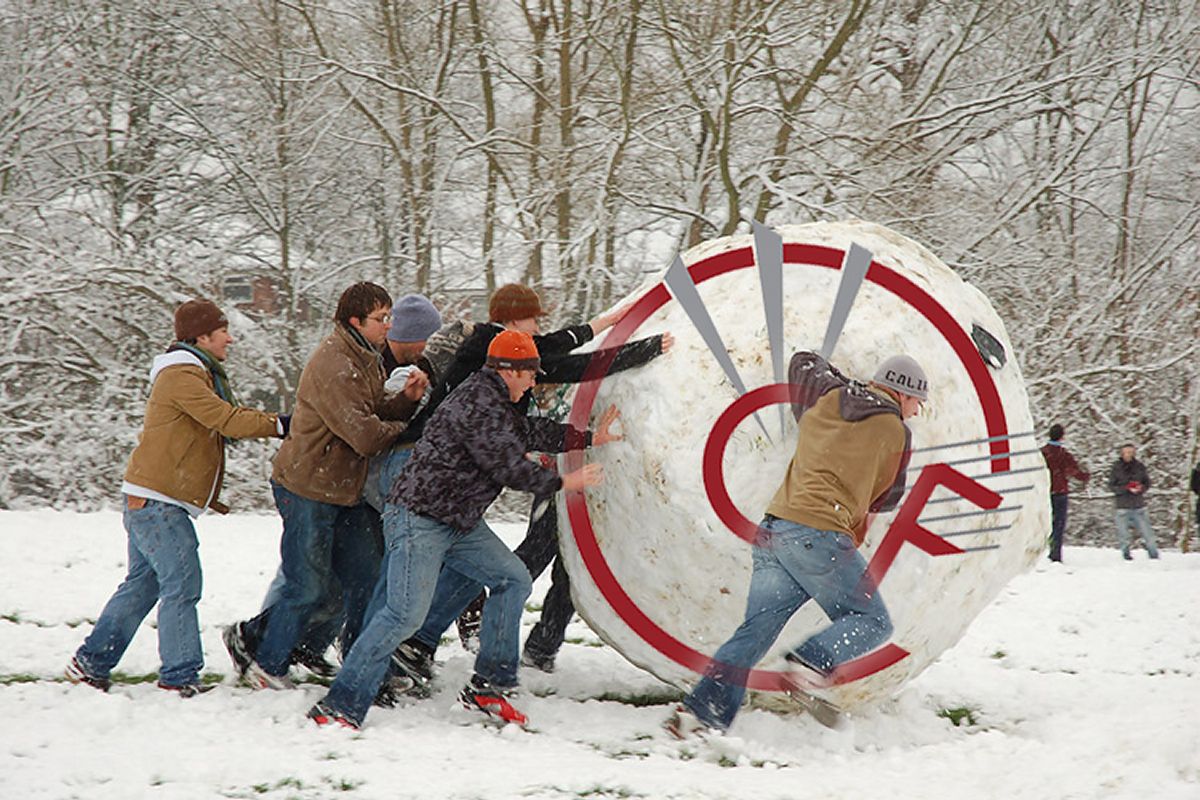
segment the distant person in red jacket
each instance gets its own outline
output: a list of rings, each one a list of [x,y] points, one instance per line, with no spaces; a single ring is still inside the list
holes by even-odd
[[[1053,424],[1049,431],[1049,441],[1041,450],[1051,476],[1050,493],[1052,516],[1052,526],[1049,556],[1051,561],[1062,562],[1062,547],[1068,511],[1069,484],[1067,479],[1073,477],[1086,484],[1090,477],[1089,473],[1080,468],[1074,457],[1062,444],[1065,429],[1059,424]]]

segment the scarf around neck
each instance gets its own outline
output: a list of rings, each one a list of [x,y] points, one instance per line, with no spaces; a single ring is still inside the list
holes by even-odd
[[[233,406],[238,406],[227,374],[221,362],[209,352],[201,347],[183,342],[176,342],[168,348],[167,352],[184,351],[191,353],[201,360],[212,376],[216,393],[223,400]]]

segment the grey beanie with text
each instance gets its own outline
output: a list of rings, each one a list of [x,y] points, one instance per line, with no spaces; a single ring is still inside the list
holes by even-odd
[[[901,354],[893,356],[887,359],[877,368],[873,381],[877,384],[911,396],[923,401],[928,400],[928,384],[925,372],[913,357]]]

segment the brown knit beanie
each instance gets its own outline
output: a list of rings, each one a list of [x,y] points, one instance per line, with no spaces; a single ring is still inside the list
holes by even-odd
[[[489,321],[502,323],[531,318],[544,315],[538,295],[532,288],[518,284],[508,284],[498,288],[491,297],[489,303]]]
[[[197,299],[187,301],[177,308],[174,318],[175,337],[179,341],[185,341],[195,339],[200,336],[209,334],[220,328],[228,326],[228,321],[224,313],[210,300]]]

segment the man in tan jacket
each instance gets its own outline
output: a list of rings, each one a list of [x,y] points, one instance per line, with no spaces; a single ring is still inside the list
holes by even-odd
[[[150,374],[152,386],[139,443],[132,453],[122,488],[125,499],[124,523],[128,536],[129,569],[126,578],[105,606],[92,631],[69,664],[65,677],[107,691],[111,673],[146,615],[158,603],[159,651],[162,659],[159,686],[189,698],[205,689],[198,682],[203,659],[196,609],[202,582],[196,534],[192,519],[211,509],[223,514],[229,509],[217,501],[224,475],[224,439],[285,436],[288,418],[236,406],[223,365],[232,340],[225,315],[209,300],[191,300],[180,306],[175,313],[176,342],[162,355],[156,357]]]
[[[333,603],[341,602],[346,616],[342,648],[348,648],[358,631],[376,581],[383,552],[378,516],[362,500],[369,459],[382,452],[404,431],[428,382],[421,370],[412,372],[402,392],[386,393],[381,353],[391,322],[392,299],[382,286],[362,281],[344,290],[337,306],[334,330],[318,347],[301,373],[290,435],[275,458],[271,484],[284,527],[280,548],[284,583],[278,603],[251,620],[229,627],[224,641],[236,666],[251,687],[281,689],[292,687],[287,675],[291,652],[313,621]]]
[[[807,601],[814,598],[832,622],[786,654],[798,690],[831,684],[837,667],[878,647],[892,634],[892,623],[877,590],[866,575],[867,563],[858,552],[874,513],[894,509],[904,493],[911,435],[903,421],[917,414],[927,397],[927,380],[918,362],[903,354],[883,361],[869,385],[850,380],[821,357],[808,351],[794,354],[789,370],[793,412],[799,423],[799,438],[784,480],[767,509],[753,552],[753,569],[744,622],[714,656],[706,674],[667,721],[667,730],[681,738],[699,730],[725,730],[731,725],[744,696],[748,673],[769,650],[790,618]],[[803,696],[819,720],[832,724],[812,697]]]

